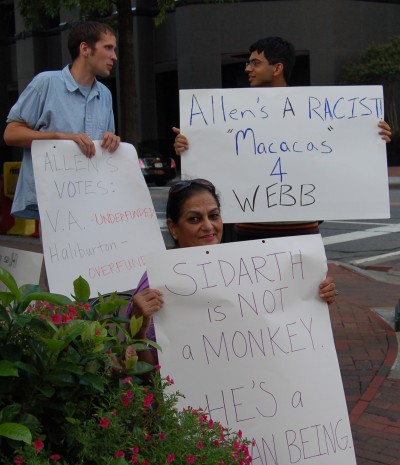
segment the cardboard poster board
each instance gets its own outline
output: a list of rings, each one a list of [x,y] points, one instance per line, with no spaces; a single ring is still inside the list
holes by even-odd
[[[122,143],[116,152],[109,154],[96,142],[96,155],[90,159],[84,156],[73,141],[34,141],[32,145],[32,155],[43,239],[43,248],[50,291],[68,295],[73,291],[72,282],[80,275],[90,283],[91,296],[116,291],[122,291],[135,288],[145,269],[144,255],[151,251],[163,251],[165,247],[150,194],[139,167],[136,151],[132,145]]]
[[[390,218],[386,152],[386,145],[379,135],[377,124],[384,116],[383,94],[381,86],[337,86],[333,87],[296,87],[233,89],[180,90],[180,131],[189,138],[189,149],[182,157],[182,178],[200,177],[212,181],[221,193],[224,222],[258,222]]]
[[[161,290],[165,300],[164,308],[154,316],[157,341],[163,349],[159,356],[162,374],[175,380],[171,388],[185,394],[180,406],[203,407],[214,419],[256,441],[252,453],[254,465],[316,464],[321,465],[356,465],[348,415],[332,333],[328,307],[318,296],[318,285],[326,276],[327,264],[321,237],[316,235],[264,240],[170,250],[163,253],[146,256],[150,286]]]

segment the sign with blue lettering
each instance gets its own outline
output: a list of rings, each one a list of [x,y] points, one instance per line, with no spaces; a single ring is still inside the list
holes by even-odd
[[[304,465],[312,463],[320,465],[356,465],[349,419],[333,337],[328,307],[318,296],[318,285],[326,277],[327,267],[324,249],[320,234],[276,239],[250,241],[170,250],[146,257],[150,286],[163,292],[164,306],[154,317],[157,342],[163,349],[159,356],[162,374],[173,379],[172,390],[181,392],[180,407],[203,408],[211,418],[236,431],[241,430],[248,439],[254,440],[250,449],[254,465]]]
[[[32,156],[43,240],[43,249],[50,291],[70,295],[73,291],[73,281],[80,275],[90,283],[91,298],[104,293],[134,289],[145,270],[144,254],[154,250],[166,250],[149,191],[141,172],[135,148],[131,145],[124,143],[112,154],[101,148],[99,140],[95,142],[96,154],[91,158],[85,157],[73,141],[54,141],[34,141],[32,145]]]
[[[223,218],[225,222],[257,222],[383,218],[390,217],[386,151],[385,143],[378,134],[378,122],[385,118],[382,86],[334,86],[328,87],[296,87],[232,89],[180,90],[180,130],[189,139],[189,150],[182,155],[182,178],[202,177],[212,181],[221,193]]]

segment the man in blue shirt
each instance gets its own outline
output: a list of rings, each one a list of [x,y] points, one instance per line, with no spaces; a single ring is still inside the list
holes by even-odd
[[[67,65],[62,71],[49,71],[38,74],[21,94],[16,104],[12,107],[8,116],[4,137],[6,144],[23,148],[23,161],[19,176],[11,213],[21,218],[39,219],[30,147],[33,140],[73,140],[85,156],[91,159],[95,154],[94,140],[101,140],[101,147],[113,153],[119,146],[120,138],[114,134],[115,128],[111,94],[107,87],[96,80],[96,76],[105,77],[109,76],[116,60],[116,36],[112,28],[105,24],[94,22],[78,23],[71,29],[68,40],[68,46],[73,65]]]

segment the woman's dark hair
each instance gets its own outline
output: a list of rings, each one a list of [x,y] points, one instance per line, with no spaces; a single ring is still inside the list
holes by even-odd
[[[76,23],[71,29],[68,38],[68,48],[73,62],[78,58],[80,50],[80,44],[85,41],[92,50],[94,49],[96,44],[101,38],[101,34],[109,34],[116,36],[115,32],[108,24],[91,21]]]
[[[210,182],[204,179],[185,180],[179,181],[170,187],[166,209],[166,217],[172,220],[176,224],[179,220],[182,214],[182,207],[184,202],[200,191],[207,191],[212,194],[217,204],[218,208],[220,208],[220,202],[219,197],[216,192],[215,186]]]

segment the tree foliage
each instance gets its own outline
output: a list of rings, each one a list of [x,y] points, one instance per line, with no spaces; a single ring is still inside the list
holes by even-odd
[[[86,19],[92,15],[97,14],[103,16],[111,13],[115,1],[111,0],[19,0],[19,9],[22,16],[27,27],[32,27],[39,28],[41,24],[41,20],[44,15],[53,18],[58,16],[61,8],[70,11],[76,9],[80,9],[81,15],[81,19]]]
[[[345,69],[343,75],[342,81],[344,84],[377,85],[382,85],[384,90],[386,111],[387,119],[392,129],[393,135],[400,137],[400,131],[396,105],[398,88],[400,81],[400,36],[394,36],[389,42],[385,43],[372,45],[365,49],[358,61]]]
[[[176,0],[157,0],[157,3],[158,13],[155,19],[155,23],[158,25],[160,24],[166,19],[168,12],[175,10]],[[203,0],[203,3],[232,3],[236,1],[237,0]]]

